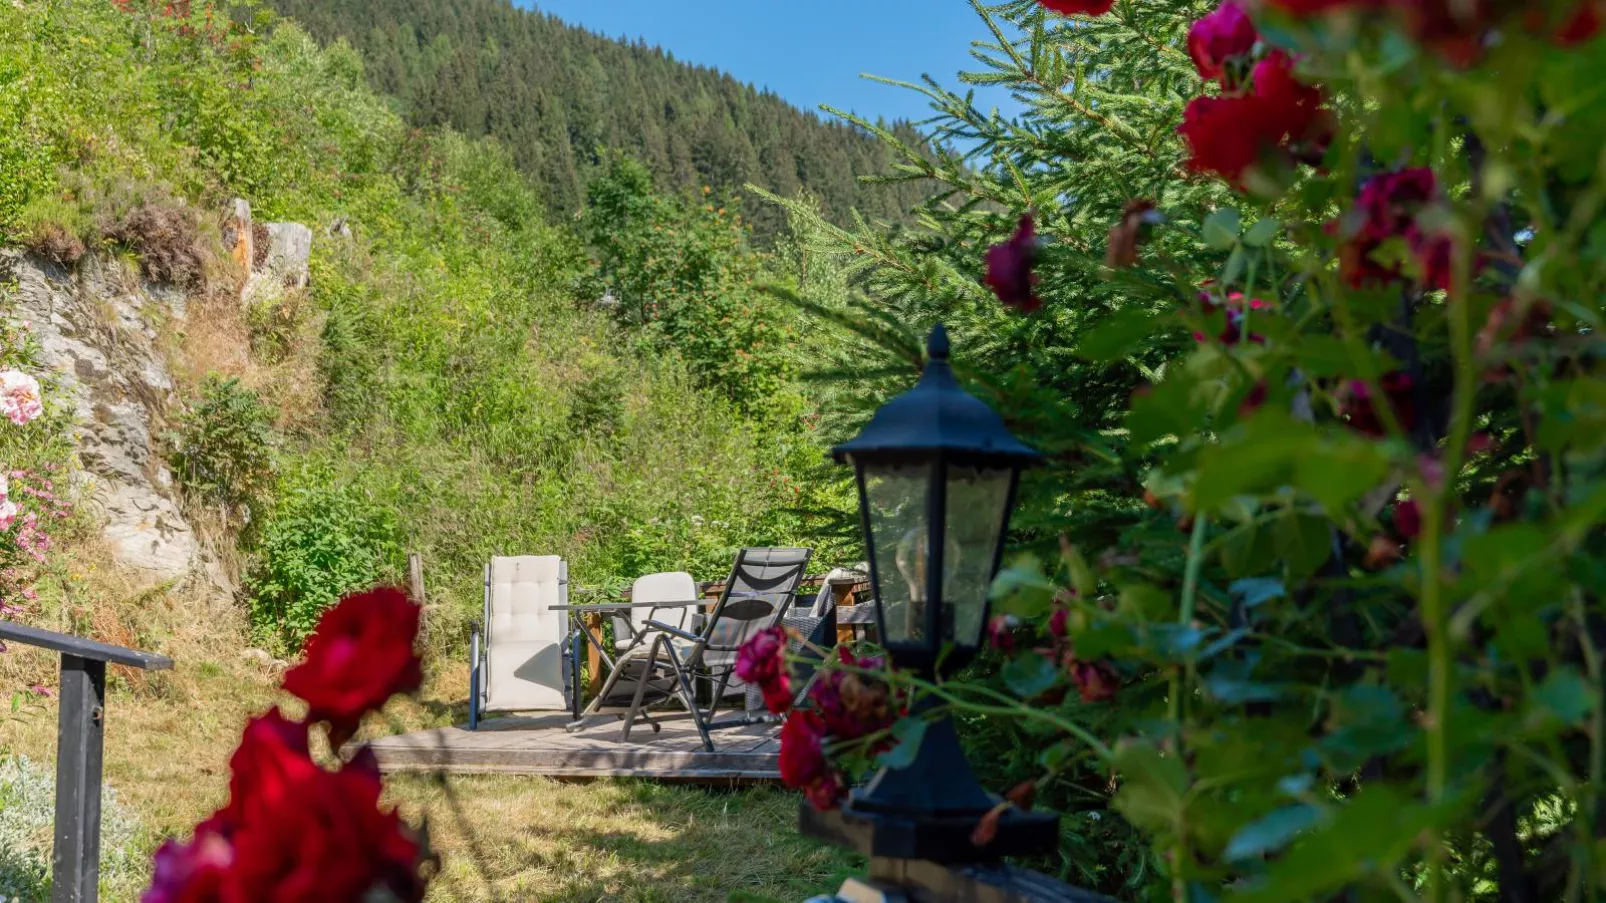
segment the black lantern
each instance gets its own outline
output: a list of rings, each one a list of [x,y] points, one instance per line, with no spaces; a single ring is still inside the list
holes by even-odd
[[[986,631],[989,586],[998,569],[1020,472],[1042,457],[1011,434],[997,413],[958,385],[948,360],[949,344],[944,326],[937,325],[928,338],[928,363],[918,384],[882,407],[858,437],[833,449],[837,461],[855,466],[881,640],[898,665],[931,673],[939,661],[957,667],[976,652]]]
[[[999,566],[1020,473],[1041,457],[1011,434],[997,413],[959,386],[948,360],[949,344],[944,326],[936,326],[929,337],[927,364],[917,386],[883,406],[858,437],[834,449],[835,458],[856,468],[880,637],[895,664],[930,677],[969,661],[983,641],[988,616],[990,584]],[[901,769],[885,768],[865,787],[854,792],[840,814],[841,824],[863,853],[875,857],[955,862],[1047,853],[1058,845],[1057,815],[1011,811],[1000,821],[995,840],[979,848],[971,839],[979,819],[1000,802],[980,786],[964,756],[952,721],[929,698],[922,706],[930,718],[913,761]],[[804,810],[805,827],[817,817]]]

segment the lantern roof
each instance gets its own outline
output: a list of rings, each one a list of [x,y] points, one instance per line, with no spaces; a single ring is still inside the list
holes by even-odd
[[[939,323],[931,332],[927,345],[928,359],[920,379],[914,387],[883,405],[857,437],[832,449],[833,458],[840,464],[858,458],[932,457],[939,454],[975,462],[1024,466],[1041,461],[1041,455],[1014,436],[994,410],[959,385],[949,361],[950,345],[945,327]]]

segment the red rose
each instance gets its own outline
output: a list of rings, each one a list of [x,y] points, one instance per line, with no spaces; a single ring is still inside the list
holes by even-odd
[[[794,711],[788,717],[781,730],[780,739],[779,770],[783,782],[788,788],[804,790],[811,805],[820,810],[832,809],[838,804],[845,790],[840,777],[827,761],[824,752],[825,726],[817,713],[810,711]]]
[[[163,843],[154,855],[152,885],[140,896],[141,903],[212,903],[220,899],[224,875],[234,860],[234,849],[218,815],[198,825],[192,838],[187,844],[170,839]]]
[[[420,848],[394,813],[379,809],[381,783],[378,774],[361,765],[349,765],[338,772],[317,771],[300,781],[292,794],[240,827],[233,836],[235,860],[225,875],[223,899],[269,903],[338,903],[366,899],[375,891],[387,892],[400,901],[417,901],[423,898],[424,884],[418,874]]]
[[[805,798],[816,810],[827,811],[837,808],[846,794],[846,787],[841,777],[835,770],[827,772],[804,789]]]
[[[230,761],[230,799],[226,808],[218,814],[230,830],[255,816],[262,810],[276,805],[320,768],[311,758],[307,724],[289,720],[276,707],[264,715],[251,720],[244,729],[241,741]]]
[[[347,597],[325,614],[306,647],[304,661],[285,675],[283,688],[309,703],[309,720],[330,722],[333,736],[342,740],[354,732],[364,714],[381,708],[392,695],[415,691],[422,683],[421,661],[414,649],[421,611],[400,589],[383,588]]]
[[[1048,628],[1050,635],[1056,639],[1062,639],[1068,634],[1068,623],[1069,609],[1061,607],[1054,610],[1049,619]]]
[[[1380,437],[1386,433],[1385,425],[1374,403],[1370,390],[1365,382],[1357,380],[1348,384],[1341,408],[1351,427],[1366,435]],[[1416,420],[1416,411],[1414,403],[1414,382],[1408,374],[1397,371],[1384,375],[1380,381],[1380,386],[1401,428],[1408,431],[1414,427]]]
[[[784,659],[786,636],[784,628],[774,627],[759,632],[739,649],[735,670],[736,676],[746,682],[758,685],[761,689],[766,707],[771,713],[780,714],[786,711],[792,703],[789,677]]]
[[[1319,162],[1332,138],[1334,127],[1331,114],[1321,106],[1323,99],[1321,91],[1298,80],[1293,73],[1294,60],[1278,49],[1255,65],[1248,94],[1194,98],[1185,110],[1183,123],[1177,128],[1190,148],[1189,167],[1195,171],[1215,173],[1241,189],[1246,172],[1260,163]]]
[[[1108,700],[1114,696],[1119,687],[1119,677],[1111,666],[1102,662],[1087,662],[1076,658],[1074,654],[1069,656],[1067,669],[1073,682],[1078,688],[1083,702],[1090,703]]]
[[[1028,213],[1020,219],[1017,230],[1010,239],[989,249],[985,254],[986,274],[985,281],[1004,305],[1030,313],[1042,305],[1034,290],[1039,278],[1032,271],[1036,254],[1035,224],[1032,215]]]
[[[1041,6],[1064,15],[1075,15],[1098,16],[1108,13],[1114,7],[1114,0],[1038,0]]]
[[[1241,186],[1244,173],[1260,161],[1263,151],[1277,142],[1266,122],[1263,107],[1252,97],[1201,97],[1193,98],[1185,109],[1183,121],[1178,130],[1188,145],[1190,152],[1188,167],[1196,172],[1216,174],[1235,186]]]
[[[1224,75],[1226,64],[1234,58],[1250,54],[1259,36],[1252,22],[1238,5],[1229,1],[1221,4],[1216,10],[1195,22],[1188,35],[1188,49],[1198,72],[1203,79],[1220,79]]]
[[[1599,34],[1606,14],[1606,5],[1596,0],[1589,0],[1580,5],[1565,21],[1552,39],[1558,46],[1569,47],[1590,41]]]
[[[1242,327],[1246,311],[1256,311],[1272,308],[1272,303],[1256,298],[1246,299],[1242,293],[1237,291],[1229,292],[1223,304],[1207,291],[1200,291],[1198,298],[1206,316],[1212,315],[1219,310],[1225,310],[1225,325],[1222,332],[1216,337],[1222,344],[1230,346],[1238,344],[1242,337]],[[1252,333],[1249,337],[1250,341],[1263,344],[1264,336]],[[1195,331],[1194,336],[1195,340],[1202,343],[1207,341],[1206,334]]]
[[[1375,175],[1364,184],[1350,213],[1328,227],[1345,239],[1339,249],[1340,270],[1352,288],[1373,287],[1404,279],[1399,263],[1378,260],[1376,254],[1391,239],[1403,240],[1424,273],[1423,282],[1430,287],[1444,289],[1449,285],[1453,247],[1448,236],[1424,232],[1416,223],[1416,215],[1439,198],[1435,174],[1425,167]]]
[[[991,617],[988,626],[989,643],[992,647],[1006,654],[1012,653],[1016,646],[1014,633],[1017,623],[1012,616],[1001,614]]]
[[[839,740],[855,740],[888,728],[894,719],[891,692],[883,682],[861,674],[841,671],[832,671],[824,675],[810,688],[809,696],[827,734]],[[885,662],[878,657],[857,658],[846,647],[838,646],[838,658],[844,664],[866,671],[879,671]]]
[[[1313,15],[1342,10],[1363,10],[1377,8],[1387,4],[1388,0],[1265,0],[1270,6],[1278,8],[1297,16]]]
[[[1407,499],[1396,502],[1394,506],[1394,523],[1396,533],[1402,538],[1408,540],[1416,538],[1420,534],[1421,524],[1421,513],[1419,503],[1413,499]]]

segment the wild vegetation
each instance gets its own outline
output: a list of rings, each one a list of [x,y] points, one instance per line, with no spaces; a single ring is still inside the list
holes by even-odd
[[[922,193],[919,184],[868,188],[857,179],[887,172],[894,153],[853,125],[823,119],[716,70],[679,61],[660,48],[619,42],[503,0],[375,0],[273,0],[272,6],[327,42],[344,37],[363,53],[370,82],[383,94],[397,99],[409,121],[419,126],[450,126],[471,137],[492,135],[509,148],[518,167],[532,178],[551,210],[563,214],[584,209],[589,172],[607,151],[627,153],[644,163],[659,185],[675,194],[707,185],[731,194],[750,182],[790,198],[802,190],[816,199],[836,222],[850,223],[853,210],[876,219],[901,221]],[[756,232],[766,243],[784,233],[784,219],[774,207],[754,208]],[[909,142],[922,143],[917,132],[905,123],[888,126]]]
[[[108,776],[139,820],[135,860],[218,804],[223,760],[245,714],[271,700],[276,657],[291,657],[323,610],[344,592],[399,578],[408,549],[427,561],[429,672],[423,703],[403,709],[406,726],[446,723],[462,703],[464,626],[480,604],[480,568],[490,554],[564,554],[580,586],[606,587],[651,570],[685,569],[714,580],[740,545],[811,542],[819,512],[841,510],[843,487],[807,479],[820,460],[795,373],[797,315],[752,290],[787,260],[749,247],[747,224],[727,191],[657,184],[642,165],[615,158],[584,188],[600,210],[576,227],[549,221],[542,192],[497,142],[411,126],[367,86],[363,59],[344,42],[322,48],[292,22],[251,21],[240,7],[29,0],[0,7],[0,241],[71,268],[94,256],[189,293],[189,316],[167,335],[181,402],[163,442],[186,507],[239,585],[239,603],[194,588],[138,587],[100,547],[92,504],[71,489],[72,414],[5,294],[0,296],[0,370],[39,379],[43,412],[0,430],[0,455],[20,526],[0,530],[0,590],[8,617],[172,653],[180,670],[151,678],[114,676]],[[514,839],[525,852],[449,873],[434,892],[441,899],[483,899],[518,889],[557,899],[593,899],[601,886],[621,899],[646,898],[633,869],[599,867],[583,888],[534,863],[590,854],[541,827]],[[315,232],[311,287],[239,300],[243,275],[222,250],[219,225],[231,197],[249,199],[259,221],[302,221]],[[694,792],[658,791],[632,829],[698,846],[727,827],[754,837],[786,814],[784,800],[761,793],[735,795],[714,810]],[[50,658],[16,649],[0,658],[14,713],[0,722],[0,746],[48,761]],[[473,847],[480,815],[517,800],[561,808],[558,789],[480,781],[470,804],[449,784],[401,783],[400,802],[457,821],[444,834]],[[775,858],[750,864],[744,885],[788,895],[797,861],[822,878],[845,860],[790,840],[763,841]],[[662,884],[671,899],[703,899],[709,878],[685,873]]]

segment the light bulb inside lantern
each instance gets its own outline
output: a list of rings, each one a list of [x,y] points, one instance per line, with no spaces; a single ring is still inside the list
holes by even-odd
[[[903,635],[916,638],[923,633],[925,621],[925,605],[928,595],[928,565],[929,531],[922,526],[909,529],[901,539],[895,552],[895,563],[909,590],[910,603],[906,610],[907,621]],[[943,571],[943,586],[947,585],[957,571],[961,562],[961,548],[953,537],[947,537],[944,542]]]

